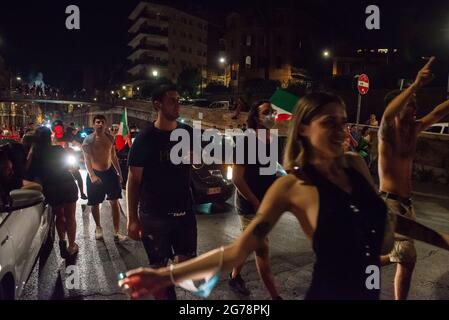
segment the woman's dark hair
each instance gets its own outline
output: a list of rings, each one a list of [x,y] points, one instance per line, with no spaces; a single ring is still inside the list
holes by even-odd
[[[259,110],[259,106],[263,105],[263,104],[267,103],[271,104],[272,103],[268,100],[262,100],[258,101],[252,105],[249,111],[247,121],[247,127],[250,129],[254,129],[255,131],[258,127]]]
[[[35,132],[33,136],[33,145],[35,150],[38,150],[46,148],[51,146],[51,134],[52,134],[50,129],[44,126],[41,126],[35,130]]]

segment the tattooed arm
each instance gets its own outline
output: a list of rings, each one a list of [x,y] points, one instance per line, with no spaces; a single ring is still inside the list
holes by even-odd
[[[231,270],[235,265],[243,264],[249,255],[261,245],[282,214],[290,209],[289,191],[297,179],[291,176],[286,176],[276,180],[275,182],[267,192],[259,208],[259,212],[256,217],[241,236],[233,243],[225,247],[223,251],[216,249],[208,252],[198,257],[176,265],[172,271],[172,277],[170,275],[170,268],[163,268],[155,270],[148,268],[141,268],[129,271],[126,278],[120,282],[121,286],[128,285],[132,290],[132,298],[138,298],[150,294],[164,287],[171,285],[171,278],[177,282],[189,279],[194,280],[202,279],[214,272],[222,260],[222,269]]]

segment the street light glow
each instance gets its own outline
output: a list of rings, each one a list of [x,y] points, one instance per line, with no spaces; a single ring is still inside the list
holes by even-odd
[[[152,73],[153,77],[157,77],[159,74],[157,70],[153,70]]]
[[[17,76],[19,77],[16,77],[17,82],[18,81],[21,81],[22,80],[21,77]]]
[[[223,64],[224,62],[225,64],[226,60],[224,57],[220,57],[219,62]]]
[[[124,90],[126,90],[126,86],[123,85],[122,88]]]
[[[111,91],[112,96],[114,93],[114,91]]]
[[[326,58],[328,58],[330,56],[330,52],[328,50],[324,50],[323,52],[323,56]]]

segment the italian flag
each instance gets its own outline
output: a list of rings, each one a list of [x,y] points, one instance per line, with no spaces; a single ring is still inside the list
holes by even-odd
[[[124,111],[122,114],[121,120],[118,132],[117,133],[115,139],[115,146],[117,151],[121,151],[125,146],[127,142],[130,148],[132,145],[132,143],[130,134],[128,126],[127,115],[127,111],[126,107]]]
[[[272,96],[270,99],[273,108],[277,111],[276,120],[278,122],[286,121],[291,119],[292,114],[296,105],[300,98],[288,92],[281,89],[278,89]]]

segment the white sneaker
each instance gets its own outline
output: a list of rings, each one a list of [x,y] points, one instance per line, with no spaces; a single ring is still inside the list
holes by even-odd
[[[95,231],[95,236],[96,240],[102,240],[103,238],[103,231],[101,227],[97,227]]]
[[[114,241],[116,242],[120,242],[129,240],[129,238],[125,235],[119,233],[115,233],[117,234],[114,234]]]

